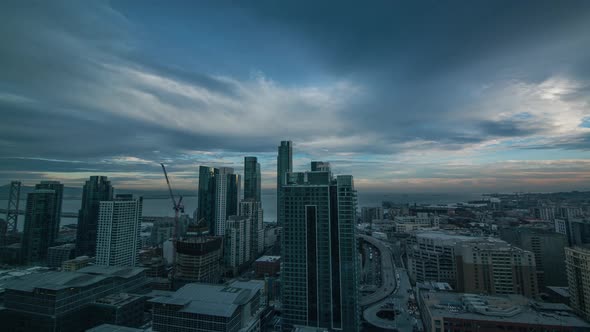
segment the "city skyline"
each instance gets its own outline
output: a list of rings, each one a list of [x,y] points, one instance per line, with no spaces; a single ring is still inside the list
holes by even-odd
[[[369,6],[355,6],[338,2],[249,3],[233,6],[218,2],[161,4],[116,1],[84,3],[68,2],[39,3],[32,7],[18,2],[0,4],[0,33],[4,42],[0,46],[0,113],[4,116],[0,126],[0,184],[18,178],[28,185],[44,180],[57,180],[68,186],[81,186],[90,175],[105,175],[120,189],[165,189],[158,163],[170,165],[171,178],[177,188],[196,191],[199,165],[233,168],[243,174],[243,156],[256,156],[261,166],[262,190],[273,190],[276,185],[276,141],[293,140],[294,171],[304,170],[311,160],[330,160],[334,174],[354,174],[357,190],[368,192],[542,192],[590,189],[590,113],[587,33],[590,29],[590,3],[581,1],[555,2],[516,2],[424,4],[376,2]]]

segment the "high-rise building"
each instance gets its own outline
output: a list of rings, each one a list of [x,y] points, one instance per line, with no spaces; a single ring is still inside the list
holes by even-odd
[[[215,214],[214,235],[219,236],[223,236],[225,232],[227,217],[231,215],[237,215],[237,211],[239,199],[239,183],[238,185],[239,178],[234,174],[232,168],[223,167],[219,168],[219,172],[216,176]]]
[[[565,254],[564,249],[567,245],[567,239],[564,234],[557,233],[552,229],[548,229],[536,227],[509,227],[500,229],[500,235],[501,239],[510,243],[515,246],[534,253],[536,265],[538,286],[540,290],[544,290],[548,286],[567,286],[567,278],[565,266]]]
[[[487,239],[460,243],[455,250],[457,257],[457,291],[478,294],[517,294],[532,298],[538,297],[537,277],[534,253],[510,245],[503,241],[495,239]]]
[[[241,196],[241,179],[240,175],[234,173],[233,168],[224,167],[216,168],[201,166],[199,172],[199,201],[197,217],[199,224],[206,222],[209,226],[209,235],[223,236],[225,231],[225,224],[228,216],[234,215],[238,215],[239,203]]]
[[[56,218],[55,210],[57,206],[56,202],[57,196],[55,190],[43,189],[38,189],[33,192],[28,194],[26,206],[24,231],[22,241],[22,260],[27,264],[43,261],[47,258],[48,249],[53,243],[53,237],[56,226],[59,222]]]
[[[251,223],[250,230],[251,228],[250,240],[251,238],[251,247],[250,258],[253,259],[257,257],[261,253],[264,251],[264,235],[263,212],[262,206],[261,202],[257,201],[249,200],[243,200],[240,202],[239,215],[242,216],[248,217]]]
[[[51,241],[51,245],[53,245],[59,234],[62,206],[64,185],[57,181],[42,181],[38,184],[36,184],[35,189],[39,189],[54,190],[56,195],[55,206],[54,210],[56,223],[53,223],[54,229],[50,230],[51,232],[50,236],[52,240]]]
[[[284,217],[284,213],[282,201],[282,187],[286,182],[286,174],[293,171],[292,150],[292,141],[281,141],[279,148],[278,146],[277,169],[277,224],[282,225]]]
[[[245,216],[230,216],[227,221],[224,240],[224,260],[226,267],[231,268],[234,274],[239,270],[237,269],[250,260],[251,246],[252,241],[250,237],[251,233],[251,222],[249,218]]]
[[[568,286],[570,297],[570,306],[581,316],[586,320],[590,320],[590,246],[584,245],[585,246],[569,247],[565,247],[566,265],[568,282]]]
[[[106,176],[91,176],[86,182],[83,188],[83,193],[81,207],[78,214],[77,239],[76,240],[77,255],[85,255],[93,257],[96,253],[96,248],[98,224],[99,206],[101,201],[109,201],[113,199],[113,188],[110,182]]]
[[[215,199],[216,187],[215,176],[219,173],[218,170],[212,167],[204,166],[199,166],[199,173],[198,196],[197,223],[204,223],[209,226],[210,233],[214,235],[215,211]]]
[[[244,195],[243,199],[248,200],[261,201],[261,180],[260,165],[257,161],[257,157],[248,156],[244,158]]]
[[[282,262],[281,282],[283,301],[283,321],[286,328],[299,325],[346,331],[358,331],[360,316],[358,304],[358,258],[355,238],[356,196],[352,176],[339,176],[333,179],[330,172],[287,173],[285,179],[283,205],[279,207],[284,209],[283,233],[281,239]]]
[[[98,230],[96,250],[96,264],[106,266],[135,266],[138,261],[138,254],[140,247],[140,230],[142,211],[142,198],[135,199],[129,194],[115,196],[115,200],[100,202],[98,224]]]

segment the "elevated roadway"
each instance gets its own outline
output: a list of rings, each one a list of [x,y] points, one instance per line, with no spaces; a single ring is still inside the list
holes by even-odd
[[[381,278],[382,282],[379,288],[374,292],[361,298],[360,303],[361,307],[365,307],[380,301],[388,297],[394,290],[396,286],[396,280],[392,254],[390,249],[381,241],[370,236],[362,234],[358,236],[379,250],[381,259]]]

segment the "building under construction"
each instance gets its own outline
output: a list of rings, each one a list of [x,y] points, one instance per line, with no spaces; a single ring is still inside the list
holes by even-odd
[[[175,284],[180,285],[189,282],[194,282],[217,283],[220,279],[221,274],[222,244],[222,238],[213,236],[199,236],[179,239],[176,244],[176,255]]]

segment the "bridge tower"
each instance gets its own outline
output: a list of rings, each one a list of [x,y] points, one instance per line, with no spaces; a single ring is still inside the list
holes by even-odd
[[[10,184],[8,202],[8,204],[6,212],[7,232],[12,232],[17,233],[17,226],[19,210],[20,195],[21,183],[20,181],[12,181]]]

